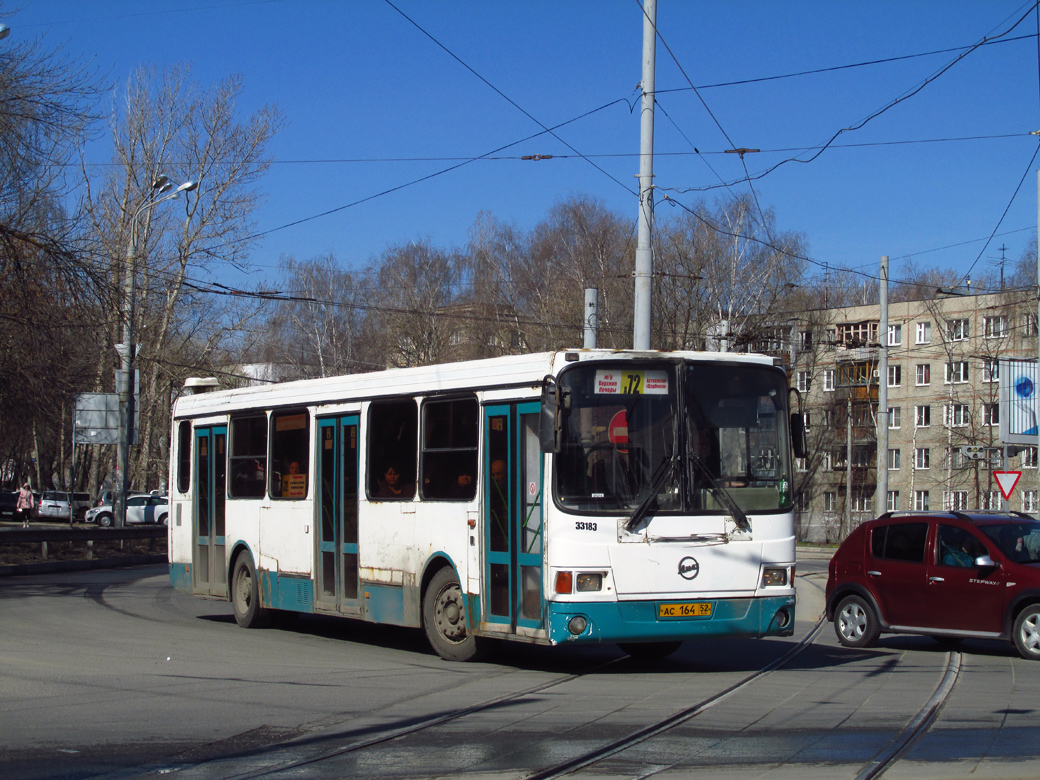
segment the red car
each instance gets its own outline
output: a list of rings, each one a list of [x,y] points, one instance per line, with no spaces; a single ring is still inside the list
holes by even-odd
[[[881,632],[931,635],[939,639],[972,637],[1011,640],[1022,657],[1040,661],[1040,522],[1020,513],[888,513],[855,528],[830,561],[826,597],[827,618],[833,621],[838,640],[847,647],[873,646]]]

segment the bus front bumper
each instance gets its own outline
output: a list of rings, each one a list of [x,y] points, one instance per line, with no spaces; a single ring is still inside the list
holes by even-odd
[[[730,636],[762,637],[771,636],[792,636],[794,631],[795,599],[794,594],[770,597],[721,599],[702,599],[686,603],[660,600],[580,603],[549,602],[547,606],[550,643],[557,644],[566,642],[599,643],[654,641],[679,641],[707,637]],[[706,604],[711,606],[709,615],[699,614],[707,611]]]

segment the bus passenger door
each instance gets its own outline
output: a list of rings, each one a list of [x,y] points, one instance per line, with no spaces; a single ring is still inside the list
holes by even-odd
[[[193,556],[194,592],[227,598],[228,592],[225,551],[226,454],[227,430],[226,425],[196,429],[195,438],[196,455],[195,484],[193,511],[193,535],[195,540]]]
[[[318,544],[315,588],[317,607],[360,616],[358,566],[358,415],[319,419],[319,470],[320,490],[319,499]]]
[[[536,402],[485,407],[484,491],[483,495],[485,555],[484,610],[485,622],[506,627],[515,634],[543,628],[542,559],[542,456],[539,444],[539,406]]]

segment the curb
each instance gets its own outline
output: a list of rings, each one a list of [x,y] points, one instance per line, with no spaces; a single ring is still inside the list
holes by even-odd
[[[27,564],[0,565],[0,577],[16,576],[81,571],[99,569],[120,568],[161,563],[167,563],[167,554],[142,554],[103,559],[87,560],[51,561]]]

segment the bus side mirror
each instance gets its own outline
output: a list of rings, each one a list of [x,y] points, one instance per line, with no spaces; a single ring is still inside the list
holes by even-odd
[[[560,449],[561,429],[560,412],[562,407],[561,400],[563,396],[561,389],[552,376],[546,376],[543,382],[540,417],[540,445],[542,453],[558,453]]]
[[[792,448],[795,457],[804,458],[808,456],[808,450],[806,438],[806,433],[804,421],[804,416],[800,413],[792,413],[790,416],[790,425]]]

